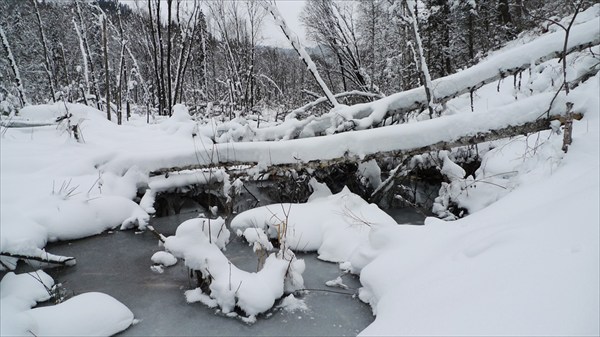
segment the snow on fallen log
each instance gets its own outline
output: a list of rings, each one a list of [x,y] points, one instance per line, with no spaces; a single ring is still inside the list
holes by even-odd
[[[140,202],[140,207],[150,214],[154,214],[156,211],[153,206],[158,193],[183,189],[188,189],[192,186],[197,185],[222,184],[223,190],[223,195],[228,196],[230,186],[228,174],[221,168],[215,169],[188,170],[184,170],[163,175],[150,177],[146,191]]]
[[[42,264],[56,264],[66,266],[72,266],[76,264],[76,260],[74,257],[62,256],[49,253],[41,249],[36,248],[29,254],[14,254],[6,252],[0,252],[0,257],[8,258],[12,261],[7,262],[0,258],[0,262],[2,265],[2,267],[8,267],[8,269],[13,270],[16,266],[16,260],[25,260],[29,264],[39,263]]]
[[[562,55],[565,33],[561,31],[542,36],[533,41],[494,55],[476,65],[454,74],[432,81],[433,96],[439,101],[453,98],[510,75],[516,74],[530,67],[543,62]],[[381,122],[391,110],[397,113],[407,112],[424,106],[428,103],[424,88],[420,87],[414,89],[394,94],[372,103],[359,104],[337,110],[332,112],[340,115],[346,125],[338,127],[334,130],[329,128],[328,132],[339,131],[348,126],[349,121],[353,120],[352,124],[355,129],[363,129],[371,127]],[[567,48],[567,54],[600,44],[600,36],[598,32],[598,17],[573,27],[570,33]]]
[[[382,155],[397,156],[414,154],[439,149],[446,149],[526,133],[536,132],[550,127],[550,121],[565,114],[565,98],[562,94],[557,97],[547,119],[546,114],[554,93],[541,93],[484,113],[462,113],[418,122],[320,137],[273,142],[253,142],[214,144],[216,155],[211,157],[212,161],[206,156],[199,157],[196,153],[189,153],[180,152],[169,157],[154,158],[147,156],[121,155],[106,163],[103,169],[117,171],[122,170],[135,164],[153,174],[157,174],[184,169],[207,167],[213,165],[256,165],[260,171],[265,171],[271,166],[290,166],[303,165],[321,166],[340,161],[363,161]],[[579,90],[573,90],[569,98],[579,94]],[[573,112],[579,112],[576,105]]]

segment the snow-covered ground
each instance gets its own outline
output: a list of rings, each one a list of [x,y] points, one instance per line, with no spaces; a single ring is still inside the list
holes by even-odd
[[[464,219],[446,222],[429,217],[423,226],[399,226],[381,210],[346,190],[334,195],[318,183],[312,183],[316,191],[307,204],[270,205],[243,213],[234,219],[231,226],[257,248],[269,250],[265,236],[277,237],[292,250],[316,250],[322,259],[341,263],[339,267],[361,275],[360,299],[371,304],[376,317],[363,335],[530,335],[599,335],[599,194],[600,76],[595,75],[566,95],[560,93],[554,102],[552,112],[564,112],[565,102],[574,102],[573,112],[583,113],[584,119],[574,122],[573,142],[566,155],[561,151],[562,139],[554,130],[480,146],[483,164],[473,177],[466,177],[443,152],[441,170],[450,180],[442,194],[473,213]],[[147,126],[144,116],[135,116],[121,127],[106,120],[103,113],[87,106],[61,103],[26,107],[18,118],[40,125],[69,113],[73,115],[56,126],[2,129],[0,147],[0,187],[1,229],[0,250],[5,253],[44,257],[47,242],[87,237],[115,227],[145,229],[156,193],[214,180],[224,182],[224,195],[239,187],[241,182],[232,182],[224,170],[190,170],[171,176],[149,177],[149,172],[160,168],[219,162],[256,161],[262,169],[271,164],[335,158],[347,154],[362,156],[380,151],[413,147],[530,119],[545,112],[562,82],[557,59],[551,59],[522,74],[522,88],[515,88],[511,79],[489,84],[476,91],[472,113],[468,93],[448,102],[446,115],[434,120],[323,137],[289,141],[215,144],[219,126],[197,124],[182,105],[175,106],[173,118],[155,120]],[[238,271],[220,252],[228,238],[213,236],[222,220],[214,220],[206,226],[197,220],[182,224],[175,236],[166,238],[165,248],[174,255],[160,254],[152,258],[155,263],[172,264],[174,256],[215,278],[209,295],[199,289],[186,293],[188,300],[218,306],[228,313],[237,303],[251,320],[285,294],[292,281],[301,281],[302,260],[295,260],[297,275],[290,281],[286,276],[292,254],[285,252],[267,257],[263,274]],[[59,305],[31,309],[38,302],[48,299],[53,280],[42,272],[32,275],[7,273],[1,281],[2,334],[106,335],[116,333],[134,322],[133,313],[107,294],[90,293],[76,296]],[[570,81],[591,67],[598,67],[597,47],[568,56]],[[16,258],[2,257],[2,268],[14,269]],[[281,305],[302,308],[291,296]],[[598,23],[597,11],[587,22]],[[249,124],[238,132],[253,133]],[[288,228],[287,236],[281,237],[281,228]],[[502,51],[492,57],[502,61]],[[437,200],[442,213],[445,201]],[[510,47],[505,53],[518,54]],[[76,138],[72,128],[78,125]]]

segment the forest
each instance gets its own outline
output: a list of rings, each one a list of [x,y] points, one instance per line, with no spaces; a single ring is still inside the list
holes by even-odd
[[[363,336],[464,335],[599,335],[600,329],[600,4],[593,0],[298,0],[295,5],[279,0],[0,0],[0,336],[99,335]]]
[[[110,101],[118,116],[150,109],[152,114],[170,115],[173,104],[185,103],[203,115],[225,114],[230,119],[237,115],[256,115],[265,110],[276,111],[278,118],[325,95],[292,48],[271,47],[261,43],[268,11],[258,1],[129,1],[121,3],[116,0],[86,1],[34,1],[6,0],[0,4],[4,48],[9,47],[15,61],[14,67],[5,56],[0,64],[2,113],[7,114],[26,103],[45,103],[63,99],[95,106],[106,112],[106,102]],[[352,2],[309,0],[300,16],[312,45],[308,50],[327,86],[345,104],[365,102],[420,86],[424,82],[419,59],[425,58],[430,78],[443,77],[475,64],[493,50],[530,29],[545,30],[558,17],[574,12],[576,4],[569,1],[415,1],[412,10],[416,18],[423,51],[420,56],[404,1],[379,0]],[[319,114],[327,110],[327,106],[317,105],[310,114]],[[207,113],[209,102],[216,108]]]

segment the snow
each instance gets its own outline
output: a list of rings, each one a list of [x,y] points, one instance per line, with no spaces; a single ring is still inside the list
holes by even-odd
[[[116,333],[124,330],[132,324],[134,317],[132,312],[124,305],[112,297],[103,293],[91,292],[75,296],[60,304],[49,307],[34,308],[29,313],[37,323],[37,328],[34,335],[75,336],[110,336]]]
[[[320,259],[333,262],[345,262],[358,246],[367,241],[370,228],[395,225],[394,220],[374,204],[369,204],[346,188],[337,194],[315,198],[311,197],[310,202],[303,204],[275,204],[256,208],[241,213],[232,220],[231,225],[232,230],[242,230],[246,231],[257,229],[264,231],[271,238],[275,238],[286,227],[285,237],[287,245],[296,251],[317,251]]]
[[[165,238],[164,251],[152,255],[153,269],[159,273],[179,259],[211,281],[207,288],[185,291],[187,303],[200,302],[234,317],[236,307],[245,312],[244,321],[253,322],[283,297],[282,307],[305,309],[302,301],[288,294],[303,288],[304,261],[295,257],[294,251],[316,251],[320,259],[340,263],[341,269],[361,275],[360,299],[370,304],[377,317],[362,335],[598,335],[599,299],[599,144],[600,76],[596,75],[566,94],[559,93],[549,113],[564,114],[566,102],[574,102],[574,110],[585,117],[574,123],[573,143],[566,154],[561,151],[562,139],[556,122],[551,131],[479,145],[483,165],[470,177],[456,163],[452,152],[439,152],[439,169],[447,178],[433,211],[448,219],[448,205],[451,201],[470,212],[467,218],[446,222],[429,217],[423,226],[398,225],[388,214],[345,189],[336,194],[314,179],[310,183],[313,193],[306,204],[272,204],[238,214],[231,222],[231,229],[245,237],[258,255],[275,248],[268,239],[277,239],[281,248],[267,256],[259,272],[247,272],[233,265],[223,253],[231,235],[224,219],[195,218],[180,224],[175,235]],[[14,118],[20,125],[53,125],[2,130],[0,146],[1,225],[0,252],[63,259],[43,250],[49,241],[78,239],[118,227],[145,229],[158,192],[184,191],[192,186],[216,182],[223,183],[223,197],[241,189],[241,180],[231,181],[230,170],[209,167],[215,164],[248,163],[256,173],[273,165],[343,158],[362,158],[384,151],[407,150],[532,121],[545,114],[562,82],[560,65],[553,58],[562,48],[564,32],[557,30],[532,41],[498,51],[483,62],[456,74],[432,81],[434,96],[439,98],[517,67],[531,65],[531,76],[523,72],[523,89],[514,88],[510,80],[486,85],[476,91],[472,113],[468,93],[449,101],[445,115],[436,119],[321,137],[311,137],[338,131],[353,123],[359,131],[380,122],[389,109],[402,109],[424,101],[422,88],[398,93],[369,104],[337,107],[327,115],[299,120],[291,117],[281,124],[255,130],[252,123],[240,119],[218,126],[214,120],[202,126],[192,119],[185,105],[175,105],[172,118],[159,117],[146,125],[144,116],[135,116],[120,126],[106,120],[104,113],[86,105],[60,103],[25,107]],[[48,300],[54,281],[42,271],[27,275],[7,272],[1,283],[1,335],[110,335],[125,329],[133,322],[133,314],[122,304],[106,294],[84,293],[55,306],[31,309],[39,302]],[[569,46],[590,42],[598,44],[598,4],[578,19],[569,37]],[[597,64],[598,45],[568,57],[568,81],[575,81]],[[381,170],[374,160],[359,164],[360,177],[374,189],[381,186]],[[158,173],[161,168],[188,167],[176,173]],[[14,269],[15,258],[2,257],[2,263]],[[74,140],[71,127],[78,125],[81,139]],[[331,286],[344,286],[341,277],[327,283]],[[270,142],[266,139],[310,138]]]
[[[167,252],[163,251],[159,251],[159,252],[154,253],[152,257],[151,256],[151,261],[156,264],[159,264],[163,266],[168,267],[176,264],[177,263],[177,259],[171,254]]]
[[[284,290],[292,291],[303,287],[301,275],[304,269],[303,261],[295,258],[291,252],[287,254],[272,254],[266,258],[263,268],[259,272],[252,273],[241,270],[231,263],[221,251],[228,241],[229,233],[222,219],[213,220],[209,222],[208,219],[191,219],[178,226],[176,234],[165,239],[164,247],[176,257],[184,259],[187,267],[201,272],[203,277],[210,279],[210,294],[202,295],[198,289],[195,293],[186,293],[187,302],[199,301],[211,307],[216,303],[225,314],[232,313],[236,306],[245,312],[250,322],[258,314],[266,311],[272,307],[276,300],[284,294]]]
[[[246,228],[242,234],[248,243],[253,247],[253,251],[256,252],[260,250],[264,250],[268,251],[273,250],[273,245],[269,240],[265,232],[260,228]]]
[[[296,298],[293,294],[289,294],[291,295],[286,296],[277,307],[288,312],[302,311],[306,311],[308,310],[308,306],[306,304],[304,300]]]
[[[598,230],[599,178],[598,152],[599,148],[598,112],[600,107],[597,94],[600,77],[596,76],[581,87],[579,97],[573,98],[586,113],[585,120],[574,122],[574,142],[565,156],[550,170],[539,164],[521,176],[521,184],[496,202],[465,218],[450,223],[431,218],[421,227],[406,226],[388,227],[371,234],[369,244],[364,247],[364,254],[371,257],[370,263],[363,260],[350,261],[360,272],[362,285],[359,298],[370,303],[377,315],[374,323],[360,334],[367,335],[597,335],[599,311],[599,234]],[[493,152],[489,157],[503,162],[504,167],[517,165],[512,156],[496,157]],[[550,141],[545,145],[559,151],[562,142]],[[553,152],[548,150],[541,158],[552,159]]]
[[[338,287],[344,289],[348,289],[348,286],[344,284],[342,279],[341,276],[333,280],[327,281],[325,284],[330,287]]]
[[[51,299],[50,290],[54,285],[54,280],[43,271],[38,271],[30,273],[22,274],[7,273],[0,282],[0,303],[2,314],[0,318],[0,334],[4,336],[12,335],[59,336],[109,336],[124,330],[132,324],[134,320],[133,313],[124,305],[109,295],[94,292],[77,295],[59,304],[31,309],[35,304]]]

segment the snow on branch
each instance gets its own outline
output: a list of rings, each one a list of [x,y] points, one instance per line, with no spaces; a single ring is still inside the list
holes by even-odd
[[[303,106],[292,111],[286,118],[295,118],[295,115],[299,113],[303,113],[312,108],[320,104],[328,101],[327,97],[318,97],[317,99]],[[334,95],[335,98],[338,98],[350,96],[360,96],[379,99],[383,97],[381,94],[374,93],[361,91],[357,90],[352,91],[339,93]],[[312,94],[311,92],[305,91],[307,93]]]
[[[312,116],[302,120],[296,119],[292,113],[285,122],[277,126],[253,130],[256,135],[255,140],[273,140],[303,138],[325,135],[351,130],[363,130],[371,128],[379,124],[392,114],[405,114],[413,110],[427,108],[429,100],[423,86],[393,94],[373,102],[357,104],[350,106],[341,105],[329,112],[318,117]],[[558,31],[540,37],[530,42],[506,51],[501,51],[476,65],[454,74],[431,81],[431,95],[438,104],[463,94],[476,90],[484,85],[525,70],[530,67],[561,56],[563,52],[565,31]],[[567,54],[600,44],[600,36],[597,32],[598,17],[586,22],[573,26],[570,32],[567,47]],[[304,110],[310,107],[310,103],[296,110]],[[325,101],[319,98],[315,103]]]
[[[35,249],[26,254],[17,254],[5,252],[0,252],[1,257],[27,261],[29,264],[33,261],[46,264],[57,264],[67,266],[72,266],[76,264],[76,260],[74,257],[70,257],[51,254],[41,249]],[[2,265],[10,268],[8,269],[14,269],[16,266],[2,262]]]

